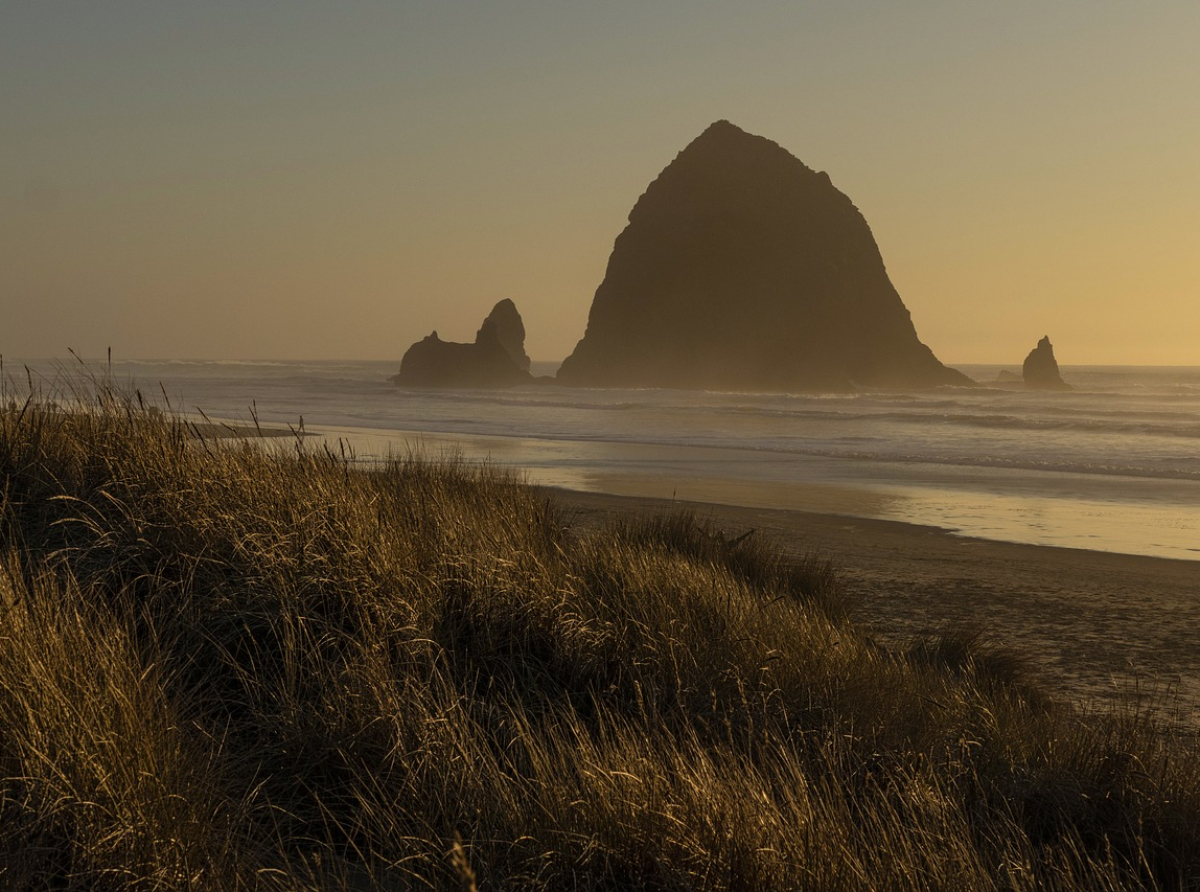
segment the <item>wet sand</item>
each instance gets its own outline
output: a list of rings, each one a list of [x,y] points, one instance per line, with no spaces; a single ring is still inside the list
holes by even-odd
[[[794,554],[817,553],[837,566],[856,605],[855,620],[883,643],[898,643],[951,625],[982,629],[989,640],[1024,655],[1048,691],[1089,708],[1152,692],[1175,699],[1184,725],[1200,724],[1200,562],[1002,542],[958,536],[937,528],[889,521],[780,509],[664,500],[547,488],[574,524],[595,525],[621,512],[657,512],[686,509],[735,536],[750,530]]]
[[[302,430],[297,431],[291,428],[267,427],[248,425],[242,422],[211,421],[188,422],[186,426],[187,435],[194,439],[252,439],[304,438],[312,435]]]

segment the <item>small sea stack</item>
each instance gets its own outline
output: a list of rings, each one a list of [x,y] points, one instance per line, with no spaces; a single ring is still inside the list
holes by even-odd
[[[509,387],[532,382],[530,359],[524,350],[525,330],[519,313],[510,298],[497,303],[482,324],[473,343],[442,342],[436,330],[410,347],[402,359],[399,373],[390,379],[397,386],[478,388]]]
[[[1044,336],[1024,360],[1022,374],[1025,385],[1028,389],[1049,390],[1070,390],[1071,386],[1062,379],[1049,336]]]

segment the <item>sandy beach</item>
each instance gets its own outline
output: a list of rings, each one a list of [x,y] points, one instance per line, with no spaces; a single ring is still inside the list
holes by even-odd
[[[735,536],[751,530],[794,554],[816,553],[829,559],[839,570],[856,605],[855,620],[883,642],[894,644],[949,626],[981,628],[989,640],[1016,651],[1032,663],[1047,690],[1088,708],[1135,695],[1165,697],[1179,707],[1181,723],[1196,724],[1200,699],[1200,562],[993,541],[955,535],[937,528],[888,521],[781,509],[756,508],[546,489],[565,508],[570,522],[591,525],[620,512],[690,511]]]

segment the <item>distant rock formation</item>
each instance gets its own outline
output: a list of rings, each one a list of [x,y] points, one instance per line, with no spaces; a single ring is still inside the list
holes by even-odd
[[[1026,387],[1033,389],[1054,390],[1071,390],[1070,386],[1062,379],[1049,337],[1044,336],[1026,358],[1023,365],[1023,379]]]
[[[505,387],[531,382],[530,361],[524,350],[525,329],[519,313],[511,300],[505,299],[497,303],[478,331],[474,343],[442,342],[436,331],[410,347],[402,359],[399,373],[390,379],[399,386],[476,388]]]
[[[1008,369],[1001,369],[998,373],[996,379],[996,383],[1009,383],[1022,382],[1022,377]]]
[[[815,172],[774,142],[745,132],[727,121],[717,121],[685,148],[649,186],[629,214],[629,224],[616,240],[604,278],[595,295],[585,335],[559,369],[557,381],[571,385],[611,387],[643,386],[746,390],[848,390],[856,386],[914,388],[975,383],[961,373],[943,365],[918,338],[908,312],[889,279],[873,236],[861,213],[824,173]]]

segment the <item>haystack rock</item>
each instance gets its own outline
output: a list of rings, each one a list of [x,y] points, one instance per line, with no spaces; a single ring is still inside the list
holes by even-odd
[[[390,379],[399,386],[430,387],[505,387],[531,382],[530,361],[524,350],[525,329],[519,313],[511,300],[505,299],[497,303],[480,328],[473,343],[442,342],[436,331],[410,347],[402,359],[399,373]]]
[[[1045,335],[1026,358],[1023,365],[1023,379],[1026,387],[1033,389],[1054,390],[1071,390],[1070,386],[1062,379],[1050,339]]]
[[[908,312],[889,279],[874,238],[862,214],[823,172],[815,172],[773,141],[746,133],[727,121],[717,121],[685,148],[648,187],[629,214],[629,224],[616,240],[604,278],[595,295],[585,335],[557,373],[560,384],[607,387],[645,386],[742,390],[848,390],[857,386],[907,388],[971,384],[968,377],[943,365],[918,338]]]

